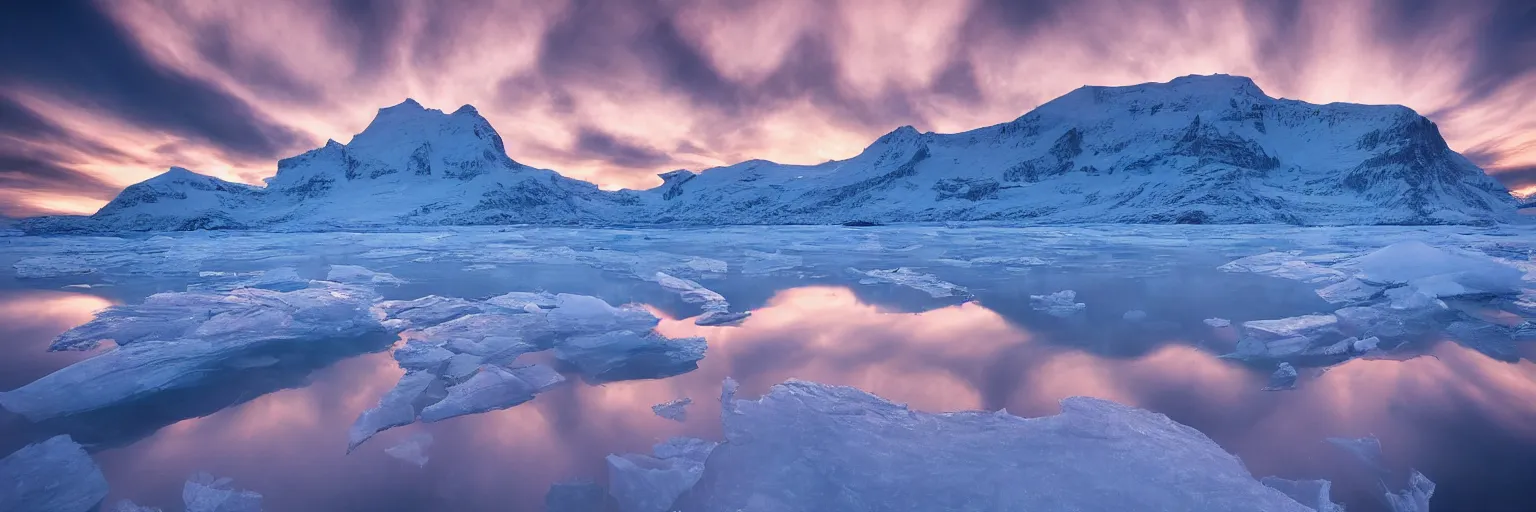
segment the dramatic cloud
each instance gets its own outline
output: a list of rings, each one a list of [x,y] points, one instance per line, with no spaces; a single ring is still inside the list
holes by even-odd
[[[276,160],[361,131],[377,109],[411,96],[427,106],[449,110],[472,103],[501,131],[513,159],[612,187],[644,188],[660,183],[654,174],[677,168],[701,169],[756,158],[805,164],[851,156],[876,137],[902,124],[947,133],[1002,122],[1084,84],[1123,85],[1217,72],[1252,76],[1270,95],[1319,102],[1400,103],[1434,118],[1451,144],[1522,192],[1536,187],[1536,31],[1536,6],[1521,0],[1224,2],[1211,0],[957,1],[679,0],[449,0],[205,2],[196,0],[64,1],[23,3],[0,20],[0,209],[10,215],[55,211],[90,212],[114,190],[177,165],[253,184],[274,172]]]

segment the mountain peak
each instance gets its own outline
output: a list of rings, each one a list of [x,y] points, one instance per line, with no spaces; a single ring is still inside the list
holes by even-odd
[[[459,114],[473,114],[477,115],[479,114],[477,110],[473,105],[469,104],[464,104],[452,113],[456,115]]]

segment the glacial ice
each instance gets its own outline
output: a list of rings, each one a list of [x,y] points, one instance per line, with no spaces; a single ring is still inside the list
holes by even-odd
[[[277,364],[281,357],[301,357],[291,351],[299,345],[307,347],[304,352],[369,349],[354,343],[338,344],[337,339],[356,339],[384,331],[367,308],[373,297],[371,291],[318,281],[314,287],[288,292],[241,288],[227,295],[177,292],[152,295],[141,305],[111,307],[87,323],[60,336],[53,345],[58,350],[90,349],[105,338],[115,340],[120,346],[61,369],[14,390],[0,393],[0,407],[22,415],[33,422],[101,409],[178,389],[192,388],[242,369]],[[256,359],[267,363],[252,366]]]
[[[205,472],[197,472],[184,484],[182,496],[186,512],[261,512],[262,495],[252,491],[235,489],[231,486],[232,478],[216,478]]]
[[[509,408],[533,399],[535,395],[564,382],[564,378],[547,366],[535,364],[510,369],[495,365],[484,365],[468,380],[448,388],[446,397],[422,409],[420,415],[423,422],[435,422],[459,416]]]
[[[673,505],[679,496],[694,486],[705,472],[705,462],[718,443],[691,438],[675,437],[654,446],[653,455],[635,454],[609,455],[607,461],[609,472],[609,493],[619,502],[622,512],[667,512],[673,510]]]
[[[439,374],[445,369],[448,362],[457,354],[440,346],[420,340],[410,340],[391,354],[400,367],[409,371],[420,370],[434,374]]]
[[[350,452],[377,433],[388,429],[414,423],[424,408],[441,400],[447,396],[447,391],[441,379],[432,373],[425,371],[409,371],[400,379],[396,385],[379,400],[377,406],[362,413],[349,430],[349,443],[346,451]]]
[[[1254,479],[1238,460],[1201,433],[1158,414],[1092,398],[1066,398],[1060,415],[1026,419],[999,412],[922,413],[851,388],[792,380],[774,387],[759,400],[734,400],[729,386],[722,390],[725,441],[711,453],[699,483],[674,503],[632,502],[627,510],[679,510],[683,512],[720,512],[742,510],[883,510],[888,511],[977,510],[1230,510],[1308,512],[1308,508]]]
[[[692,404],[692,399],[687,397],[677,399],[659,404],[653,405],[652,410],[655,415],[664,418],[679,422],[686,422],[686,407]]]
[[[1294,389],[1298,377],[1298,373],[1295,367],[1285,362],[1280,362],[1274,373],[1270,376],[1268,386],[1263,389],[1273,391]]]
[[[1299,257],[1299,252],[1271,252],[1242,258],[1223,265],[1217,269],[1226,272],[1247,272],[1312,283],[1330,283],[1343,280],[1347,277],[1340,271],[1308,262]]]
[[[624,380],[663,378],[688,372],[698,368],[697,362],[705,356],[706,341],[699,337],[670,339],[653,332],[639,332],[625,330],[567,338],[555,346],[555,357],[575,367],[587,381],[594,384]]]
[[[1331,491],[1332,483],[1327,480],[1289,480],[1272,476],[1267,476],[1259,480],[1262,484],[1280,491],[1289,497],[1317,512],[1345,512],[1344,507],[1333,502],[1331,498]]]
[[[1415,239],[1396,243],[1346,262],[1340,266],[1357,271],[1362,280],[1369,282],[1431,289],[1435,297],[1445,297],[1458,295],[1519,293],[1523,272],[1516,268],[1482,254],[1436,247]]]
[[[385,453],[394,458],[422,467],[430,460],[426,452],[434,442],[433,436],[425,432],[417,432],[398,443],[385,449]]]
[[[1063,318],[1072,316],[1085,309],[1087,304],[1076,302],[1076,292],[1072,290],[1064,290],[1045,295],[1030,295],[1031,305],[1034,310],[1045,312],[1050,315]]]
[[[1336,330],[1338,318],[1333,315],[1307,315],[1280,319],[1247,321],[1242,324],[1242,330],[1244,335],[1267,341],[1298,337],[1313,338]]]
[[[286,292],[252,288],[237,289],[228,293],[172,292],[150,295],[141,304],[110,307],[98,313],[93,320],[59,335],[49,350],[88,350],[96,348],[101,341],[111,340],[121,347],[143,340],[174,340],[188,338],[238,345],[321,337],[353,337],[381,330],[380,324],[368,310],[376,296],[371,289],[324,282],[313,282],[310,287]]]
[[[852,273],[868,276],[859,282],[863,284],[887,283],[912,288],[926,293],[935,298],[941,298],[955,296],[968,296],[969,292],[963,287],[943,280],[933,275],[919,272],[907,267],[902,267],[894,269],[861,271],[856,269],[849,269]]]
[[[730,312],[730,306],[728,301],[718,293],[705,287],[694,281],[677,277],[658,271],[653,275],[651,279],[666,289],[680,295],[685,302],[693,304],[699,304],[703,312],[696,321],[696,325],[706,326],[727,324],[739,321],[749,316],[751,312]]]
[[[402,330],[429,327],[470,314],[481,313],[486,311],[481,304],[464,299],[431,295],[417,299],[407,300],[383,301],[375,305],[375,309],[388,318],[387,322]]]
[[[1203,320],[1203,323],[1213,328],[1222,328],[1229,327],[1231,324],[1230,320],[1225,319],[1221,318],[1210,318]]]
[[[1385,497],[1392,512],[1430,512],[1429,502],[1433,495],[1436,487],[1434,483],[1417,470],[1413,470],[1410,475],[1408,488],[1394,493],[1390,492],[1386,493]]]
[[[108,485],[99,467],[83,448],[66,435],[59,435],[41,442],[27,445],[0,460],[0,510],[36,512],[84,512],[95,510],[108,494]]]
[[[660,320],[641,307],[627,305],[615,307],[596,297],[568,294],[558,294],[555,299],[555,307],[546,313],[550,330],[557,336],[565,336],[594,333],[604,333],[624,330],[647,331],[654,328]]]
[[[325,280],[349,284],[376,285],[404,285],[405,281],[389,273],[381,272],[376,272],[361,266],[351,265],[331,265]]]
[[[1385,290],[1384,286],[1371,285],[1356,278],[1350,278],[1316,290],[1317,296],[1332,304],[1344,304],[1366,302]]]

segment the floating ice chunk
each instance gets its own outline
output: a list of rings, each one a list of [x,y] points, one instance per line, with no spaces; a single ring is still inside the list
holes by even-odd
[[[1285,362],[1280,362],[1276,371],[1270,377],[1268,386],[1263,390],[1287,390],[1294,389],[1298,376],[1297,370],[1291,365]]]
[[[435,422],[459,416],[509,408],[530,401],[538,394],[563,382],[564,378],[547,366],[536,364],[509,369],[494,365],[485,365],[465,382],[449,387],[446,398],[423,409],[420,415],[423,422]]]
[[[728,272],[729,266],[727,262],[721,260],[710,258],[694,256],[690,256],[682,263],[685,267],[695,272],[702,274],[724,274]]]
[[[148,339],[165,340],[196,338],[212,341],[247,343],[305,338],[357,336],[381,330],[381,325],[368,309],[375,297],[371,290],[331,283],[317,282],[310,287],[286,292],[261,289],[243,288],[224,294],[193,292],[160,293],[149,296],[141,304],[114,306],[100,312],[93,320],[60,335],[51,345],[50,350],[90,350],[109,338],[121,346]]]
[[[1400,284],[1435,289],[1434,297],[1485,293],[1519,293],[1523,272],[1498,260],[1479,253],[1454,249],[1437,248],[1416,239],[1390,245],[1371,253],[1346,262],[1341,265],[1359,272],[1360,278],[1371,283]]]
[[[1344,512],[1344,507],[1331,501],[1331,482],[1327,480],[1288,480],[1268,475],[1260,480],[1261,484],[1280,491],[1296,501],[1318,512]]]
[[[0,510],[39,512],[84,512],[95,510],[108,494],[108,485],[99,467],[83,448],[66,435],[60,435],[39,443],[27,445],[0,460]]]
[[[1387,492],[1385,497],[1392,512],[1429,512],[1429,502],[1435,491],[1436,485],[1421,473],[1416,470],[1412,470],[1410,475],[1408,489],[1395,493]]]
[[[252,491],[232,489],[231,484],[232,478],[216,478],[205,472],[197,472],[184,485],[182,494],[186,512],[261,512],[262,495]]]
[[[980,257],[969,260],[969,263],[976,265],[999,265],[1019,267],[1028,266],[1041,266],[1049,264],[1046,261],[1036,257],[1026,256],[1014,257],[992,256]]]
[[[485,303],[514,311],[529,311],[531,306],[537,309],[552,309],[558,306],[555,294],[537,292],[512,292],[486,299]]]
[[[744,251],[745,259],[742,266],[742,273],[746,275],[762,275],[797,268],[803,266],[803,256],[784,254],[780,252],[767,253],[748,249]]]
[[[747,317],[751,313],[731,313],[729,303],[724,297],[692,280],[684,279],[672,276],[663,272],[656,272],[650,279],[666,289],[680,295],[686,303],[699,304],[704,313],[694,322],[698,325],[722,325],[739,321]]]
[[[422,432],[417,432],[399,443],[384,450],[386,454],[397,459],[422,467],[430,460],[426,452],[434,442],[434,438],[430,433]]]
[[[605,510],[608,499],[606,490],[591,481],[581,480],[577,481],[560,482],[553,484],[547,492],[545,498],[545,512],[600,512]]]
[[[697,362],[705,356],[706,341],[699,337],[670,339],[653,332],[639,333],[627,330],[568,338],[555,346],[555,357],[574,366],[590,384],[627,380],[665,378],[698,369]]]
[[[1373,336],[1362,339],[1357,339],[1352,342],[1352,351],[1359,353],[1364,353],[1377,349],[1380,342],[1380,338]]]
[[[652,406],[652,410],[655,415],[664,418],[679,422],[686,422],[686,407],[692,404],[692,399],[687,397],[674,400]]]
[[[1336,331],[1339,318],[1331,314],[1325,315],[1308,315],[1270,320],[1259,320],[1244,322],[1242,326],[1244,335],[1264,340],[1274,340],[1297,337],[1314,338],[1324,334]]]
[[[1367,301],[1375,297],[1383,291],[1385,287],[1368,284],[1356,278],[1350,278],[1319,289],[1315,292],[1319,297],[1332,304],[1351,303],[1357,303]]]
[[[898,269],[861,271],[854,269],[849,269],[854,273],[865,275],[868,279],[859,281],[863,284],[871,284],[883,282],[911,288],[924,292],[935,298],[939,298],[955,296],[968,296],[969,292],[963,287],[940,279],[933,275],[917,272],[905,266]]]
[[[1146,319],[1148,315],[1145,311],[1139,310],[1130,310],[1122,315],[1123,320],[1130,322],[1140,322]]]
[[[478,366],[481,361],[494,364],[509,364],[522,354],[535,351],[537,347],[524,340],[533,326],[540,325],[543,320],[542,315],[534,315],[520,312],[516,314],[486,313],[469,315],[454,319],[420,331],[416,338],[426,343],[443,345],[449,350],[461,355],[467,354],[480,357],[471,366]]]
[[[109,512],[163,512],[163,510],[159,508],[143,506],[138,505],[131,501],[126,499],[118,502]]]
[[[1075,302],[1076,294],[1075,290],[1064,290],[1045,295],[1030,295],[1032,309],[1042,311],[1050,315],[1063,318],[1072,316],[1085,309],[1087,304]]]
[[[401,368],[408,370],[421,370],[435,374],[440,374],[455,353],[436,345],[418,340],[411,340],[401,347],[395,350],[392,355]]]
[[[722,382],[722,389],[720,399],[722,421],[725,421],[725,417],[735,412],[735,395],[739,389],[739,382],[728,376]]]
[[[646,331],[654,328],[660,320],[641,307],[628,305],[615,307],[596,297],[568,294],[558,294],[556,298],[556,307],[546,314],[549,329],[557,336],[566,336],[627,330]]]
[[[695,485],[703,475],[705,460],[719,444],[692,438],[675,437],[653,447],[654,456],[635,454],[609,455],[607,459],[609,471],[610,494],[616,498],[623,512],[667,512],[674,509],[673,505],[679,496]]]
[[[1391,308],[1400,310],[1447,309],[1446,303],[1438,298],[1434,290],[1427,290],[1414,286],[1405,286],[1386,290],[1383,295],[1388,299],[1388,303]]]
[[[404,285],[405,281],[389,273],[381,272],[376,272],[361,266],[351,265],[331,265],[327,274],[326,280],[350,284],[385,285]]]
[[[1221,266],[1217,269],[1226,272],[1248,272],[1312,283],[1326,283],[1344,280],[1347,276],[1341,271],[1307,262],[1299,257],[1299,252],[1271,252],[1238,259]]]
[[[728,312],[706,311],[695,320],[695,324],[701,326],[714,326],[733,325],[751,316],[751,312]]]
[[[374,307],[390,321],[396,323],[400,330],[426,328],[464,316],[484,312],[484,308],[481,304],[463,299],[431,295],[421,298],[405,301],[382,301]]]
[[[310,281],[299,276],[295,268],[288,267],[279,267],[274,269],[249,272],[227,272],[209,271],[199,272],[199,282],[188,285],[187,292],[214,292],[225,293],[241,288],[257,288],[278,291],[291,291],[307,287]]]
[[[424,408],[440,401],[448,395],[444,382],[435,375],[422,371],[414,371],[404,374],[396,385],[379,400],[377,406],[362,413],[349,429],[348,453],[379,432],[392,428],[414,423]]]
[[[1379,473],[1386,473],[1382,447],[1379,440],[1374,437],[1352,438],[1344,438],[1328,437],[1327,441],[1337,447],[1349,453],[1369,468]]]
[[[1203,320],[1205,324],[1213,328],[1222,328],[1229,327],[1231,324],[1230,320],[1225,319],[1221,318],[1210,318]]]
[[[97,272],[95,266],[83,257],[71,255],[50,255],[24,258],[13,264],[17,277],[25,279],[41,279],[68,276],[74,276],[91,274]]]
[[[710,453],[703,478],[677,503],[661,503],[684,512],[715,512],[745,510],[824,510],[834,503],[861,510],[954,510],[959,503],[967,510],[1234,510],[1309,512],[1308,508],[1255,480],[1238,460],[1201,433],[1158,414],[1092,398],[1067,398],[1057,416],[1027,419],[996,412],[922,413],[854,389],[792,380],[776,386],[759,400],[733,400],[722,420],[726,441]]]

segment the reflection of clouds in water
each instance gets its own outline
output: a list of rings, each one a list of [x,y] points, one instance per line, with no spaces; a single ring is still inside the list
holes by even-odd
[[[95,312],[114,304],[110,301],[103,298],[84,294],[55,291],[30,291],[10,292],[0,294],[0,321],[10,329],[25,329],[30,328],[56,330],[55,335],[91,320]]]
[[[90,295],[58,291],[27,291],[0,291],[0,322],[6,338],[0,344],[5,356],[0,358],[0,390],[9,390],[23,385],[60,368],[89,357],[93,353],[73,352],[45,352],[53,339],[58,335],[93,318],[95,312],[114,304],[109,300]]]
[[[300,511],[342,509],[492,509],[537,510],[547,485],[579,475],[604,480],[603,456],[612,452],[647,451],[652,443],[677,434],[719,439],[717,396],[721,379],[731,375],[744,381],[743,397],[753,397],[789,377],[856,386],[927,411],[1006,408],[1026,417],[1056,413],[1059,398],[1076,395],[1098,396],[1159,411],[1200,429],[1243,458],[1257,475],[1326,476],[1324,437],[1378,434],[1393,452],[1429,456],[1445,442],[1414,418],[1434,418],[1472,408],[1494,425],[1532,439],[1536,426],[1536,365],[1500,363],[1457,345],[1442,342],[1427,356],[1404,361],[1356,360],[1303,380],[1298,391],[1260,392],[1266,375],[1184,344],[1165,344],[1138,358],[1111,358],[1063,346],[1033,342],[1031,333],[976,303],[915,313],[895,312],[861,302],[848,287],[807,287],[781,291],[738,327],[700,327],[688,319],[663,318],[657,330],[668,336],[706,336],[711,346],[699,370],[673,378],[589,386],[574,381],[511,409],[386,431],[347,456],[345,432],[355,418],[392,387],[402,372],[386,352],[353,358],[316,373],[313,386],[277,391],[231,409],[170,425],[143,443],[99,455],[116,491],[143,503],[176,503],[174,493],[190,471],[204,469],[236,478],[242,487],[265,492],[273,509]],[[388,458],[382,450],[423,429],[438,438],[423,469]],[[686,423],[678,424],[652,415],[649,406],[684,396],[695,398]]]

